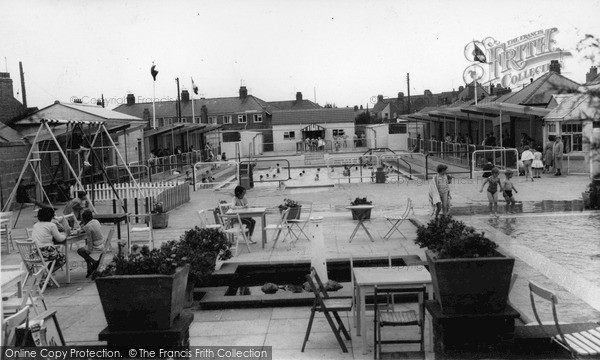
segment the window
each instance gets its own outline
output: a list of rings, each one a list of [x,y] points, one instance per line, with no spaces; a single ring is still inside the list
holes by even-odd
[[[161,127],[165,125],[164,118],[158,118],[157,120],[158,127]]]
[[[194,123],[201,123],[201,117],[195,117],[195,119]]]
[[[211,124],[217,124],[217,116],[209,116],[208,119],[208,123]]]
[[[563,135],[564,149],[565,152],[578,151],[582,151],[582,123],[566,123],[561,126],[562,131]]]
[[[164,124],[167,125],[171,125],[173,123],[173,119],[171,118],[165,118],[164,120]]]
[[[253,122],[258,123],[262,123],[263,119],[262,121],[262,114],[253,114]]]
[[[407,128],[406,124],[391,123],[390,125],[389,123],[389,134],[406,134],[407,132]]]
[[[332,132],[333,132],[333,136],[343,136],[345,133],[343,129],[333,129]]]
[[[284,140],[291,140],[295,139],[295,131],[285,131],[284,134]]]
[[[548,128],[548,132],[551,133],[556,133],[556,122],[548,122],[547,124]]]
[[[238,115],[238,123],[247,123],[246,116],[247,115]]]
[[[231,115],[224,115],[223,118],[223,124],[230,124],[232,123],[232,119]]]

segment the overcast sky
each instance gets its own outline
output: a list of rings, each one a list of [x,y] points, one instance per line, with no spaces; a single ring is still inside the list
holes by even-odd
[[[22,100],[18,61],[24,62],[28,106],[46,107],[56,100],[69,101],[76,96],[87,102],[103,93],[110,109],[122,102],[127,93],[146,98],[152,98],[152,78],[149,70],[153,61],[157,65],[156,98],[176,98],[175,78],[179,76],[181,88],[191,89],[190,77],[193,77],[201,95],[208,98],[237,96],[240,85],[245,85],[250,93],[266,101],[291,100],[299,90],[307,98],[321,104],[334,103],[339,107],[372,104],[372,98],[379,94],[395,98],[399,91],[407,93],[406,74],[410,73],[412,94],[422,94],[426,88],[435,93],[450,90],[464,84],[463,71],[469,64],[464,55],[465,44],[490,37],[503,42],[529,32],[555,27],[560,31],[555,37],[558,47],[573,52],[573,58],[563,60],[563,72],[575,81],[583,82],[591,64],[575,50],[576,43],[588,33],[600,37],[600,0],[404,1],[279,1],[63,1],[0,1],[0,71],[9,71],[14,82],[15,98]]]

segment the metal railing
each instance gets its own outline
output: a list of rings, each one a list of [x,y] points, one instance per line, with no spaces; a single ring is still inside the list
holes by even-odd
[[[513,148],[504,149],[504,148],[497,149],[477,150],[473,152],[471,164],[470,168],[471,172],[471,178],[473,178],[476,174],[483,173],[483,165],[487,164],[488,161],[492,163],[494,167],[498,167],[501,171],[505,171],[509,169],[516,170],[518,177],[518,163],[519,155],[517,149]]]

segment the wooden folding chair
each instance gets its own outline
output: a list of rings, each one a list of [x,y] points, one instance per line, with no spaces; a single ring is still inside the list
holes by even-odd
[[[424,305],[426,290],[425,285],[408,288],[382,288],[374,287],[374,359],[379,359],[381,355],[381,344],[403,344],[420,343],[420,352],[424,352],[425,305]],[[406,339],[382,340],[381,328],[387,326],[418,326],[420,329],[420,339]],[[418,294],[419,313],[413,310],[397,311],[391,303],[390,298],[392,299],[399,294]],[[380,304],[381,299],[385,299],[386,308],[382,308]]]
[[[565,333],[562,329],[557,315],[556,306],[558,299],[553,292],[540,286],[531,280],[529,283],[530,294],[530,298],[535,318],[541,328],[551,340],[555,342],[570,352],[573,358],[589,357],[600,358],[600,326],[589,330]],[[535,295],[550,302],[552,307],[552,311],[556,335],[552,335],[548,333],[540,318],[536,306]],[[563,326],[568,325],[563,323]]]
[[[25,324],[25,328],[28,329],[29,327],[29,307],[26,306],[15,314],[4,319],[2,319],[2,332],[3,336],[2,340],[2,345],[7,347],[15,345],[16,337],[16,330],[20,325]],[[5,359],[4,351],[2,351],[2,359]]]
[[[29,284],[25,280],[21,298],[16,295],[9,297],[5,300],[3,298],[2,305],[3,309],[9,312],[12,310],[18,312],[27,307],[33,308],[37,316],[41,313],[37,310],[37,303],[41,301],[45,310],[48,310],[48,308],[40,286],[44,280],[44,269],[40,269],[36,272],[30,275],[27,280],[31,280]]]
[[[0,241],[5,242],[6,244],[7,252],[10,253],[12,247],[13,251],[15,249],[12,236],[12,230],[13,226],[12,221],[13,212],[0,212]]]
[[[279,222],[274,224],[267,224],[264,228],[265,232],[266,231],[274,230],[274,234],[272,250],[274,250],[281,233],[284,231],[286,231],[282,240],[285,241],[285,239],[289,233],[289,226],[287,222],[287,217],[291,208],[286,208],[288,209],[283,210],[280,215]]]
[[[241,221],[239,214],[218,214],[222,224],[222,231],[227,235],[231,237],[235,237],[235,249],[234,256],[237,256],[238,253],[240,237],[242,238],[247,248],[249,253],[251,252],[250,245],[247,235],[248,230],[244,224]]]
[[[351,340],[350,334],[345,327],[338,313],[340,311],[352,311],[352,297],[330,298],[314,267],[311,267],[310,274],[305,276],[315,296],[307,328],[305,337],[301,351],[304,352],[306,344],[309,338],[314,318],[316,312],[322,312],[325,316],[343,352],[349,352],[340,334],[340,332],[344,334],[346,340]],[[333,318],[335,318],[337,325],[334,323]]]
[[[41,292],[43,293],[51,280],[57,287],[61,287],[53,276],[53,273],[55,269],[56,260],[52,260],[51,262],[47,262],[43,257],[41,251],[33,241],[17,241],[16,243],[20,254],[28,273],[24,281],[25,284],[30,276],[35,276],[39,269],[43,269],[43,276]]]
[[[302,202],[302,211],[299,219],[288,219],[287,221],[289,225],[289,232],[294,238],[291,243],[293,246],[297,240],[299,240],[302,234],[306,239],[310,241],[310,237],[307,235],[306,231],[312,213],[313,203],[311,202]],[[296,229],[297,233],[293,231]]]
[[[200,221],[200,228],[215,228],[217,229],[222,227],[222,225],[220,224],[215,224],[209,220],[209,218],[208,214],[209,210],[197,210],[197,215]]]
[[[395,231],[399,232],[406,240],[406,236],[400,231],[399,226],[409,217],[411,210],[413,215],[415,214],[411,198],[408,198],[406,208],[402,214],[391,214],[385,215],[385,219],[391,226],[390,230],[383,236],[385,240],[389,239]]]

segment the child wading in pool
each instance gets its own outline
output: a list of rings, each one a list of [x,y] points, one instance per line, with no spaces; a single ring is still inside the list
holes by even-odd
[[[503,189],[503,195],[506,201],[506,212],[513,212],[513,208],[515,204],[515,200],[513,195],[513,191],[518,194],[518,192],[511,181],[513,174],[512,170],[506,170],[505,175],[506,178],[504,182]]]
[[[487,195],[489,203],[490,216],[498,217],[497,211],[498,191],[503,191],[501,182],[499,178],[499,169],[495,166],[491,171],[491,176],[484,181],[479,192],[483,192],[484,185],[488,184]]]

